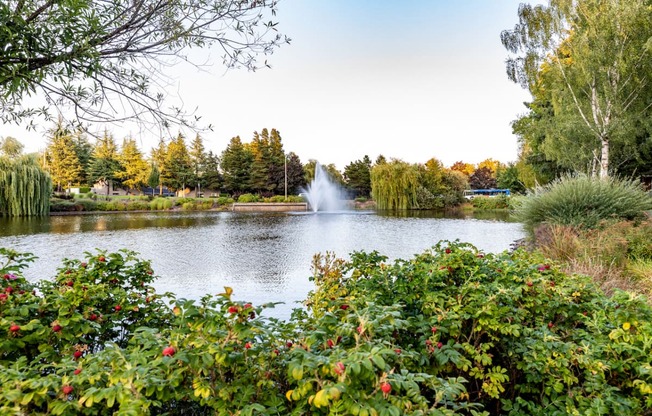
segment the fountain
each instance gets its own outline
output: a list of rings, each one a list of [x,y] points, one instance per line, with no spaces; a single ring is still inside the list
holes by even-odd
[[[339,211],[346,208],[346,204],[344,198],[344,193],[341,187],[332,181],[327,172],[319,163],[316,163],[314,179],[303,191],[304,196],[309,204],[309,208],[314,212],[323,211]]]

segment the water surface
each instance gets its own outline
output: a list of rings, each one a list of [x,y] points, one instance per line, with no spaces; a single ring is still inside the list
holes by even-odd
[[[155,273],[160,277],[155,284],[156,290],[174,292],[180,297],[197,299],[205,294],[222,292],[224,286],[234,287],[234,298],[256,303],[285,302],[285,306],[277,307],[272,314],[285,319],[314,286],[309,280],[311,260],[315,253],[334,252],[338,257],[347,258],[350,252],[376,250],[392,259],[409,258],[443,240],[459,240],[471,243],[486,252],[500,252],[509,248],[510,243],[524,235],[520,224],[491,219],[445,218],[441,214],[423,213],[401,216],[354,211],[333,213],[277,213],[271,214],[220,212],[165,213],[128,213],[105,215],[59,216],[44,218],[0,219],[0,246],[33,253],[40,258],[24,273],[29,280],[51,278],[63,258],[82,258],[85,251],[95,252],[96,248],[113,251],[124,248],[136,251],[145,259],[151,260]]]

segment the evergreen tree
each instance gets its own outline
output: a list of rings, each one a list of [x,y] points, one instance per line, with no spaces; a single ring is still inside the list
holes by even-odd
[[[219,169],[220,164],[218,156],[209,151],[205,159],[204,171],[202,179],[204,188],[210,190],[215,191],[219,191],[221,187],[223,179]]]
[[[93,146],[89,141],[86,135],[80,130],[78,128],[73,136],[74,150],[77,155],[81,167],[80,180],[81,184],[91,185],[90,169],[90,165],[92,161]]]
[[[207,156],[205,152],[205,148],[201,137],[198,133],[192,142],[189,150],[189,154],[192,168],[193,177],[191,179],[194,185],[196,196],[200,191],[200,189],[206,187],[205,175],[206,175],[205,168]]]
[[[193,169],[189,153],[186,145],[184,137],[180,132],[177,137],[168,144],[167,148],[167,152],[164,165],[165,169],[161,174],[165,183],[173,190],[184,190],[186,186],[192,182],[193,174]]]
[[[149,168],[147,163],[144,159],[142,152],[138,148],[136,142],[133,138],[124,138],[122,146],[118,158],[122,169],[116,173],[116,177],[120,179],[123,185],[128,189],[138,189],[145,185],[148,181]]]
[[[220,157],[220,164],[223,176],[225,190],[233,195],[251,192],[250,183],[250,173],[254,157],[250,149],[243,144],[239,136],[232,138],[229,144]]]
[[[298,155],[291,151],[287,156],[287,175],[288,195],[294,194],[298,194],[306,185],[304,168]]]
[[[163,182],[167,179],[167,152],[168,147],[162,137],[159,141],[158,147],[152,149],[151,154],[151,160],[156,166],[159,172],[159,195],[162,195],[163,191],[163,186],[168,184]]]
[[[147,185],[151,188],[152,188],[152,197],[154,194],[154,189],[159,186],[160,182],[160,173],[156,165],[157,164],[151,163],[150,165],[150,169],[147,181]]]
[[[119,183],[119,178],[115,175],[122,169],[118,160],[118,155],[117,146],[113,137],[105,130],[103,138],[98,139],[93,150],[92,157],[89,167],[89,180],[94,183],[99,182],[104,182],[107,187],[107,194],[114,183]]]
[[[343,175],[347,187],[354,197],[369,197],[371,192],[371,185],[370,172],[372,163],[369,156],[365,155],[362,160],[356,160],[345,167]]]

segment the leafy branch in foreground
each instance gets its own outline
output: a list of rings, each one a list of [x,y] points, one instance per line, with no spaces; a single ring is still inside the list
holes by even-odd
[[[290,41],[276,31],[276,22],[266,20],[268,15],[276,15],[277,0],[246,1],[242,0],[118,0],[114,1],[104,0],[11,0],[0,3],[0,46],[4,52],[0,56],[0,119],[3,123],[30,120],[37,116],[50,118],[50,106],[60,110],[71,107],[76,121],[89,123],[113,120],[117,117],[154,122],[167,126],[171,123],[192,124],[199,119],[190,120],[182,108],[164,108],[167,80],[165,68],[179,61],[191,61],[184,53],[191,48],[218,47],[222,52],[224,65],[229,68],[242,67],[252,70],[257,69],[259,55],[271,54],[275,48]],[[26,104],[28,97],[41,93],[47,105],[38,109]]]

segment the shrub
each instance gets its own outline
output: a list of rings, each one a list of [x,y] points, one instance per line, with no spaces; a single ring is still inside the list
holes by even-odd
[[[234,203],[234,199],[230,197],[221,196],[217,198],[217,205],[220,206]]]
[[[182,210],[195,210],[195,203],[193,202],[186,202],[182,204]]]
[[[281,203],[286,202],[286,200],[284,196],[280,195],[276,195],[269,198],[265,198],[265,202],[276,203]]]
[[[87,186],[82,186],[84,187],[80,187],[79,190],[80,194],[86,194],[90,193],[90,190],[91,188]]]
[[[522,252],[485,255],[469,245],[445,242],[411,259],[391,262],[377,253],[353,253],[349,262],[330,255],[316,256],[313,269],[316,287],[307,300],[308,310],[295,310],[289,323],[260,317],[267,307],[232,300],[232,289],[194,301],[156,295],[151,284],[154,275],[148,262],[137,259],[132,251],[86,253],[86,261],[64,260],[54,280],[29,283],[20,274],[32,257],[0,248],[0,292],[7,295],[0,299],[0,408],[16,414],[288,414],[469,415],[648,414],[651,408],[652,377],[649,366],[652,309],[641,299],[619,291],[609,299],[585,277],[565,275],[537,255]]]
[[[643,218],[645,211],[652,208],[652,200],[641,188],[638,182],[634,181],[620,180],[615,178],[601,179],[582,176],[563,177],[544,187],[538,189],[531,195],[524,199],[516,214],[517,218],[524,223],[525,229],[531,232],[541,223],[575,226],[583,228],[596,228],[600,222],[606,220],[631,220]]]
[[[490,210],[505,209],[509,208],[510,204],[509,203],[510,197],[503,195],[497,195],[499,196],[491,197],[477,196],[470,201],[475,209],[486,210]]]
[[[96,211],[97,209],[97,204],[94,200],[90,199],[80,199],[75,201],[76,204],[81,206],[83,211]]]
[[[65,200],[58,198],[52,198],[50,201],[50,212],[66,212],[77,211],[81,209],[81,206],[79,206],[70,200]]]
[[[133,201],[129,201],[126,205],[126,209],[129,211],[145,210],[149,210],[150,206],[149,202],[142,200],[131,200]]]
[[[173,204],[172,200],[168,198],[163,198],[160,197],[153,199],[149,204],[151,210],[166,210],[172,208]]]
[[[259,200],[258,196],[251,194],[247,193],[239,196],[237,201],[240,203],[248,203],[259,202]]]

